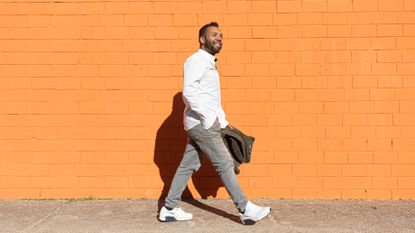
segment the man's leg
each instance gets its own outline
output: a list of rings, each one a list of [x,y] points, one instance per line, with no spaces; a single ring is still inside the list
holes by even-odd
[[[244,211],[248,201],[240,186],[234,171],[234,167],[233,160],[229,152],[224,143],[220,133],[220,124],[216,121],[213,126],[209,129],[204,129],[200,124],[194,127],[188,131],[189,137],[191,137],[203,153],[206,154],[218,174],[226,189],[229,194],[233,200],[235,205],[239,212],[243,212]]]
[[[186,187],[189,180],[193,173],[199,169],[201,165],[201,155],[198,150],[199,150],[197,146],[193,140],[189,136],[188,138],[186,148],[184,153],[183,158],[176,172],[170,187],[169,192],[165,200],[165,207],[172,208],[170,209],[179,207],[179,204],[182,193]]]

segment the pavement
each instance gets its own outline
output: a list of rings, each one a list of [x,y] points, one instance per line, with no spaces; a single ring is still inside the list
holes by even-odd
[[[245,226],[240,223],[239,218],[231,200],[227,199],[201,199],[184,201],[181,206],[184,210],[193,213],[194,217],[192,221],[164,223],[157,221],[159,200],[143,199],[130,199],[126,200],[0,200],[0,233],[26,232],[35,233],[39,232],[46,233],[101,233],[114,232],[118,233],[149,232],[224,232],[228,233],[235,232],[305,232],[326,233],[361,232],[371,232],[375,233],[386,232],[408,233],[415,232],[415,201],[360,201],[301,200],[261,199],[251,200],[255,203],[272,207],[272,212],[265,219],[250,226]]]

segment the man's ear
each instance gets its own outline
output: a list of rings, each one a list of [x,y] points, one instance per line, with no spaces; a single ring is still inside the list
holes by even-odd
[[[202,36],[199,38],[199,42],[202,44],[205,44],[206,40],[204,36]]]

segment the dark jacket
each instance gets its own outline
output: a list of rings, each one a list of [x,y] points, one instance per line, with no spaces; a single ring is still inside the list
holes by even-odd
[[[251,136],[246,135],[239,130],[235,128],[231,128],[228,126],[221,130],[221,135],[223,139],[224,143],[228,149],[234,160],[234,169],[236,174],[240,174],[239,166],[243,163],[247,163],[250,161],[253,144],[255,138]]]

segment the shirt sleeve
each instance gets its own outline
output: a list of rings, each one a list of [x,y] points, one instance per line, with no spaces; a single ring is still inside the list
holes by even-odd
[[[206,121],[207,117],[203,110],[204,110],[200,100],[197,86],[200,84],[201,79],[203,76],[205,71],[203,63],[194,58],[191,58],[185,62],[184,67],[184,72],[183,93],[183,97],[186,102],[192,110],[199,116],[202,123]]]

